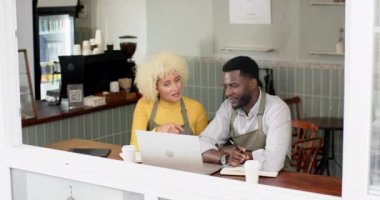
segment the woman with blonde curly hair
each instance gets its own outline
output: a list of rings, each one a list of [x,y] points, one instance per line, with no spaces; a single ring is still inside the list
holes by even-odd
[[[164,132],[194,135],[199,135],[207,125],[208,121],[204,107],[200,102],[182,95],[183,86],[186,84],[188,77],[188,70],[186,61],[180,56],[169,52],[165,52],[154,55],[150,57],[142,64],[137,66],[135,83],[140,92],[143,96],[137,103],[133,116],[132,133],[130,143],[138,148],[136,134],[136,130],[151,130],[159,132]]]

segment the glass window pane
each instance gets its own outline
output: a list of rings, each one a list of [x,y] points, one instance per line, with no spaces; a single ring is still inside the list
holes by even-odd
[[[106,199],[119,200],[129,199],[144,200],[144,195],[142,194],[105,187],[71,180],[65,179],[20,170],[12,169],[12,192],[13,200],[50,200],[54,199],[71,200],[83,200],[87,199],[96,200],[102,200]]]
[[[374,71],[373,75],[374,77],[373,82],[374,80],[373,87],[373,97],[372,130],[371,149],[370,182],[370,187],[371,193],[374,191],[380,191],[380,32],[375,33],[374,58]],[[380,14],[377,15],[377,25],[379,21]],[[377,8],[379,8],[379,3],[377,3]]]

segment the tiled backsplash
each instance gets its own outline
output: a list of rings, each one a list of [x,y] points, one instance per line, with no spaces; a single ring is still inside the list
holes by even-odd
[[[272,68],[274,72],[274,87],[276,94],[283,98],[290,97],[296,95],[300,96],[302,101],[301,113],[301,117],[320,116],[343,117],[344,79],[344,67],[340,65],[322,64],[299,62],[270,61],[258,60],[259,67]],[[50,143],[72,138],[81,138],[123,145],[129,142],[134,105],[130,105],[122,107],[93,113],[53,122],[23,128],[23,143],[42,146]],[[216,111],[224,99],[223,88],[223,79],[222,66],[227,60],[222,58],[188,57],[190,78],[184,90],[184,95],[199,100],[205,107],[210,119],[214,117]],[[342,134],[338,133],[335,138],[335,155],[337,162],[342,163]],[[331,168],[332,174],[340,176],[342,170],[334,165]]]
[[[305,117],[318,116],[343,117],[344,79],[344,69],[342,65],[321,64],[309,63],[273,61],[266,61],[258,60],[259,67],[272,68],[274,72],[274,88],[277,95],[283,98],[291,97],[296,95],[301,97],[302,104],[301,112],[301,116]],[[190,79],[184,91],[185,95],[196,99],[203,103],[207,111],[210,118],[214,116],[217,109],[224,99],[223,88],[223,79],[222,66],[228,60],[224,59],[189,57],[188,60],[189,65]],[[266,74],[262,74],[261,77]]]
[[[22,129],[23,137],[23,143],[32,145],[43,146],[47,144],[73,138],[87,139],[109,143],[117,144],[121,145],[128,144],[130,139],[130,134],[133,112],[135,105],[129,105],[111,109],[78,116],[62,120],[26,127]]]

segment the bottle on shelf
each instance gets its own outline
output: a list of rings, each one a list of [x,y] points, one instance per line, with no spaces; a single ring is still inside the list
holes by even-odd
[[[339,53],[343,54],[345,51],[345,43],[343,35],[344,35],[344,30],[345,29],[341,28],[339,30],[339,36],[338,40],[336,44],[336,52]]]

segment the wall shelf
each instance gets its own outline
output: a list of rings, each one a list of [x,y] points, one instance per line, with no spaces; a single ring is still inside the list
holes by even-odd
[[[314,1],[310,3],[312,4],[310,5],[323,6],[344,6],[345,4],[345,2],[326,2],[318,1]]]
[[[340,53],[331,51],[311,51],[310,54],[313,55],[325,55],[338,56],[342,56],[346,55],[344,53]]]
[[[265,52],[265,53],[274,51],[275,50],[274,48],[266,47],[243,47],[233,46],[235,47],[231,46],[222,46],[224,47],[220,47],[219,50],[224,51],[229,51],[227,52],[236,51],[248,51],[261,52]]]

